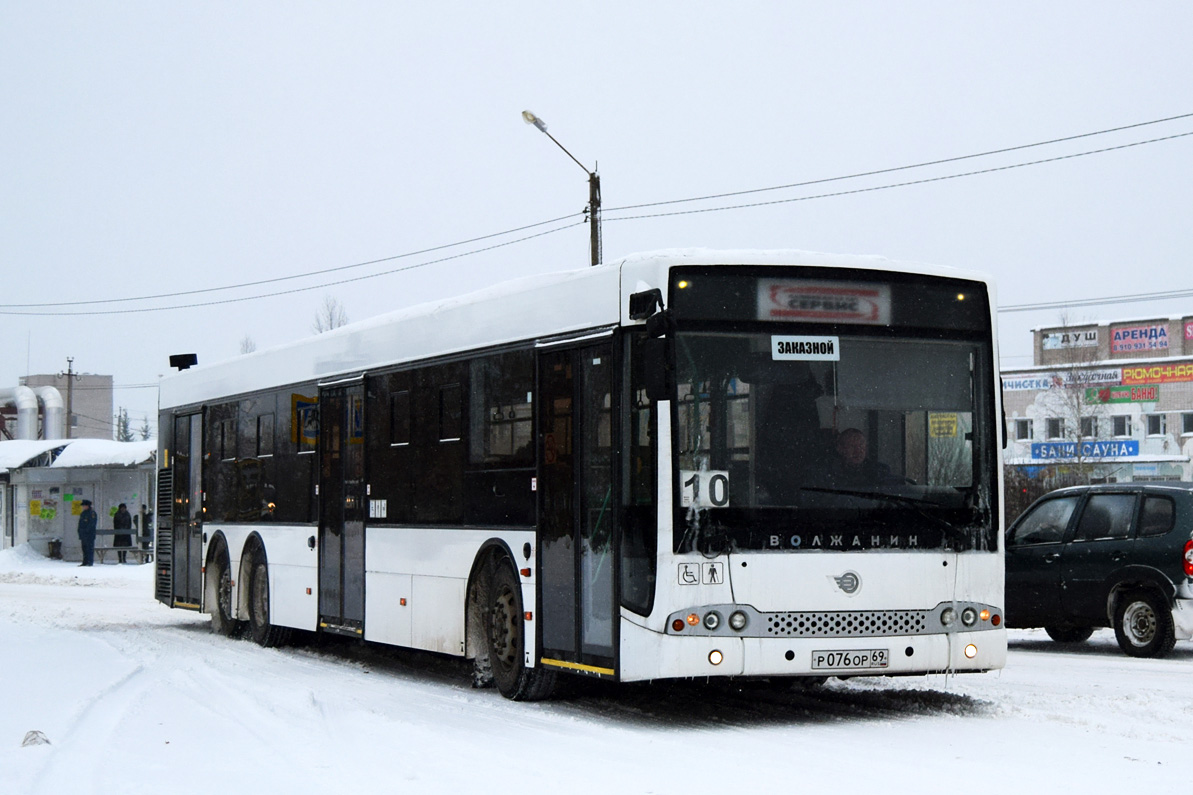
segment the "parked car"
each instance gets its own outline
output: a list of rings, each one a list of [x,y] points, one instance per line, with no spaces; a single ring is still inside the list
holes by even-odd
[[[1097,627],[1113,626],[1119,646],[1126,654],[1138,657],[1160,657],[1170,652],[1176,640],[1193,638],[1193,482],[1144,482],[1070,487],[1051,492],[1033,503],[1006,531],[1006,621],[1008,627],[1043,627],[1052,639],[1063,644],[1084,642]]]

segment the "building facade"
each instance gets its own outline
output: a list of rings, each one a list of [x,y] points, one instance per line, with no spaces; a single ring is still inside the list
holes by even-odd
[[[1005,461],[1029,477],[1060,478],[1085,482],[1116,482],[1150,480],[1193,480],[1193,315],[1068,325],[1035,329],[1033,366],[1002,370],[1003,395],[1009,441]]]

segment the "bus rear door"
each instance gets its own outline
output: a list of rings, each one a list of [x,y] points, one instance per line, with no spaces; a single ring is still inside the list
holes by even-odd
[[[320,393],[319,455],[320,459],[319,592],[319,625],[322,630],[359,637],[363,635],[365,563],[364,526],[365,485],[364,466],[364,384],[360,383],[324,387]]]

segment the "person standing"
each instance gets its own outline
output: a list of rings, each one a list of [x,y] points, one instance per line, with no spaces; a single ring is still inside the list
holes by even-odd
[[[82,503],[83,509],[79,516],[77,532],[82,545],[83,559],[81,566],[93,566],[94,550],[98,520],[98,516],[90,500],[84,499]]]
[[[132,531],[132,518],[125,503],[120,503],[113,519],[113,531]],[[127,532],[123,533],[117,532],[113,538],[113,547],[131,547],[131,534]],[[118,561],[122,564],[126,562],[127,553],[121,549],[118,553]]]

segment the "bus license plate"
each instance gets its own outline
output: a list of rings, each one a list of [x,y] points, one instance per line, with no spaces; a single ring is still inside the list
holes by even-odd
[[[889,667],[889,649],[873,649],[868,650],[813,651],[811,655],[811,666],[813,670],[849,670],[883,668]]]

